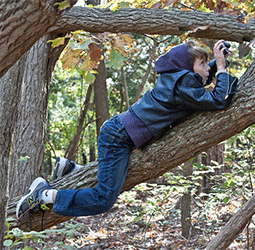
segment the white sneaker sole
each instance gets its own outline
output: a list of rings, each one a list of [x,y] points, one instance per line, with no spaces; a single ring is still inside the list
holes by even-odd
[[[18,220],[18,210],[23,201],[31,194],[38,185],[38,184],[43,182],[46,183],[48,183],[41,177],[39,177],[35,179],[31,185],[29,189],[29,193],[21,198],[18,203],[16,209],[16,216]]]

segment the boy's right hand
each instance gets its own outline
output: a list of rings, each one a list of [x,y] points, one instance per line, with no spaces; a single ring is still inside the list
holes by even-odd
[[[217,71],[224,70],[225,70],[226,66],[226,59],[223,52],[225,50],[224,47],[222,47],[224,40],[220,40],[216,42],[214,46],[214,55],[216,62],[217,67]]]

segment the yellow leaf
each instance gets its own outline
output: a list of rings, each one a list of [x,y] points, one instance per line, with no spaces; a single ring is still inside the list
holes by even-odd
[[[54,48],[64,44],[65,40],[65,37],[59,37],[53,40],[48,40],[47,43],[52,43],[52,47],[54,47]]]
[[[93,69],[93,65],[94,65],[89,56],[89,55],[86,54],[86,55],[82,57],[82,62],[79,66],[80,69],[83,69],[87,71],[91,71]]]
[[[123,34],[122,36],[125,42],[129,43],[129,44],[133,42],[133,40],[132,36],[127,34]]]
[[[187,32],[183,33],[181,36],[180,34],[181,43],[188,37],[189,33],[190,32]]]
[[[64,54],[61,58],[61,60],[63,64],[62,68],[67,70],[70,69],[74,66],[75,66],[79,63],[79,59],[77,55],[77,53],[81,53],[81,50],[77,51],[75,51],[71,50],[68,46]]]

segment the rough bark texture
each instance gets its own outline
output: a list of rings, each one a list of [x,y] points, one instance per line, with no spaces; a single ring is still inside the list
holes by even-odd
[[[94,88],[94,99],[96,114],[96,121],[97,137],[98,135],[101,127],[104,122],[105,121],[110,118],[109,109],[108,92],[106,84],[106,73],[105,64],[104,60],[102,60],[99,65],[97,69],[98,74],[95,75]]]
[[[182,235],[186,238],[188,238],[190,234],[190,230],[192,226],[191,221],[191,193],[189,189],[181,198],[181,217]],[[184,176],[188,179],[190,179],[191,174],[192,176],[193,166],[193,161],[187,161],[184,165]]]
[[[47,118],[46,114],[47,110],[47,98],[49,86],[48,82],[46,81],[47,65],[47,58],[45,54],[47,55],[48,46],[46,42],[49,36],[45,36],[44,38],[39,40],[27,53],[27,60],[25,63],[25,69],[24,76],[22,80],[21,97],[18,109],[18,117],[17,126],[15,130],[14,137],[10,173],[10,189],[11,199],[27,191],[28,186],[34,179],[40,175],[43,160],[45,129]],[[29,157],[27,160],[19,161],[23,157]]]
[[[222,39],[239,42],[253,40],[255,28],[253,19],[249,24],[238,23],[237,16],[216,14],[214,13],[206,13],[198,11],[186,11],[176,10],[170,11],[163,9],[130,9],[126,8],[113,12],[108,9],[89,8],[79,7],[74,7],[63,14],[61,18],[54,27],[51,28],[50,31],[60,33],[64,31],[85,30],[93,33],[114,32],[112,33],[123,32],[129,32],[143,34],[161,34],[180,35],[187,31],[194,31],[197,27],[206,26],[210,26],[205,30],[199,30],[193,33],[190,33],[190,36],[212,39]]]
[[[234,99],[233,104],[227,109],[216,112],[206,112],[196,113],[180,124],[172,129],[161,138],[151,143],[141,151],[134,150],[131,155],[129,170],[122,191],[127,190],[140,183],[157,177],[186,161],[196,156],[202,152],[240,132],[247,127],[255,123],[255,85],[254,81],[255,67],[255,61],[247,70],[240,81],[239,91]],[[53,187],[66,189],[71,188],[84,188],[96,185],[96,162],[94,165],[90,165],[60,180],[51,183]],[[48,227],[60,222],[68,219],[66,218],[57,216],[51,213],[49,216],[45,216],[44,226]],[[33,230],[40,230],[40,216],[35,216],[33,223]],[[15,207],[15,199],[9,204],[8,215],[14,215]],[[25,224],[19,226],[27,230],[30,228]]]
[[[18,120],[13,139],[10,174],[10,190],[11,198],[19,195],[25,193],[31,182],[37,177],[42,175],[42,170],[44,154],[44,148],[47,118],[47,109],[50,83],[52,71],[59,54],[63,48],[59,47],[53,51],[51,47],[46,41],[52,36],[46,35],[35,43],[27,53],[27,58],[24,62],[24,74],[23,78],[18,80],[22,81],[20,102],[18,108]],[[27,160],[23,161],[19,161],[19,158],[29,156]]]
[[[0,121],[1,119],[0,128],[0,167],[0,230],[0,249],[2,249],[2,246],[5,228],[5,223],[7,207],[7,203],[9,199],[9,177],[8,173],[9,161],[9,155],[11,146],[12,136],[17,117],[17,112],[16,112],[20,94],[21,83],[19,80],[24,71],[23,68],[23,60],[25,60],[26,55],[24,55],[22,59],[13,66],[5,76],[1,78],[0,85]],[[9,97],[12,96],[12,98]]]
[[[55,24],[60,17],[60,12],[56,6],[54,6],[57,0],[22,0],[18,1],[14,0],[8,1],[0,1],[0,42],[1,46],[0,55],[0,77],[19,59],[22,54],[29,50],[36,41],[45,34],[46,34],[49,28]],[[69,0],[71,5],[77,1]]]

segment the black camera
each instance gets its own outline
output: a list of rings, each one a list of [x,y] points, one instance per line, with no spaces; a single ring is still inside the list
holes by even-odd
[[[225,50],[223,52],[224,55],[226,55],[230,52],[229,49],[231,46],[231,44],[229,42],[225,41],[221,47],[220,49],[225,48]]]

